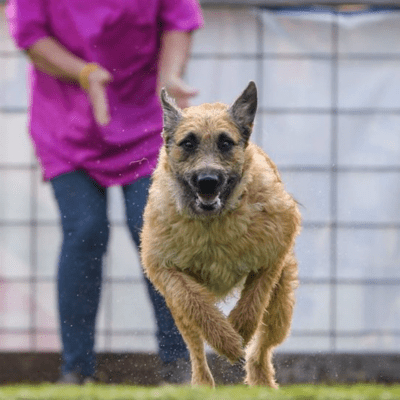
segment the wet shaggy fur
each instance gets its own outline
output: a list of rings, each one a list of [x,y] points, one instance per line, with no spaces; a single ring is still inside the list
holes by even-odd
[[[200,105],[181,110],[162,92],[162,103],[164,111],[164,145],[160,153],[158,165],[154,173],[144,216],[141,253],[142,261],[146,274],[165,299],[190,352],[192,368],[192,383],[213,386],[214,382],[205,357],[204,340],[220,354],[233,363],[245,361],[246,384],[277,387],[272,360],[273,349],[283,341],[289,333],[295,299],[294,292],[297,285],[297,264],[293,251],[295,238],[300,230],[300,216],[296,202],[285,190],[276,166],[260,148],[249,142],[257,106],[257,93],[255,84],[252,81],[231,107],[218,103]],[[240,297],[227,318],[215,304],[235,289],[240,289]]]

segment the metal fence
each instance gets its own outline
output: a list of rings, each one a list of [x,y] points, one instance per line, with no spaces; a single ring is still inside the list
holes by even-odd
[[[287,187],[302,204],[304,227],[297,245],[301,280],[291,336],[280,350],[294,352],[397,352],[400,344],[400,202],[400,49],[400,12],[396,9],[346,10],[342,7],[265,8],[248,6],[214,5],[204,2],[206,27],[195,35],[193,52],[187,73],[188,82],[201,90],[194,103],[220,101],[231,103],[251,79],[256,81],[260,94],[259,108],[253,140],[262,146],[278,164]],[[59,345],[55,293],[55,277],[60,234],[55,204],[48,184],[43,183],[29,143],[26,126],[25,57],[15,49],[7,35],[4,17],[1,13],[0,28],[0,190],[0,350],[59,350]],[[156,351],[153,314],[147,297],[137,256],[124,225],[123,204],[118,188],[112,188],[110,192],[111,242],[105,265],[105,278],[98,326],[97,345],[98,351]],[[227,311],[231,303],[221,305]]]

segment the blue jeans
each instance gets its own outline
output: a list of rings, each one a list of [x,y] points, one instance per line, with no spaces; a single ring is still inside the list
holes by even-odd
[[[95,323],[99,304],[102,279],[102,259],[107,247],[109,236],[109,222],[107,216],[107,189],[97,184],[82,170],[55,177],[51,182],[60,212],[63,235],[63,239],[58,271],[58,291],[59,313],[63,351],[63,360],[62,373],[77,372],[89,377],[95,373],[95,355],[94,351]],[[188,353],[184,342],[176,327],[163,298],[153,287],[146,277],[144,278],[155,313],[157,328],[157,338],[160,358],[167,363],[180,358],[188,358]],[[128,226],[134,242],[139,249],[140,243],[139,235],[142,225],[142,216],[151,179],[146,177],[123,187]]]

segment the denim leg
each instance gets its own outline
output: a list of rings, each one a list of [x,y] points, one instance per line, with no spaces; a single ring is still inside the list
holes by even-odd
[[[58,294],[61,335],[63,347],[63,373],[74,371],[86,376],[94,375],[95,371],[94,339],[96,318],[100,297],[102,274],[102,258],[106,250],[109,234],[109,226],[107,218],[107,200],[106,189],[98,185],[82,171],[78,171],[59,176],[51,180],[54,193],[59,207],[63,233],[63,239],[58,270]]]
[[[162,295],[156,290],[148,279],[144,277],[151,302],[152,302],[155,314],[157,329],[156,335],[158,343],[160,357],[164,363],[168,363],[181,358],[189,359],[189,355],[185,344],[178,330],[175,325],[173,318],[168,308]],[[127,223],[133,239],[139,249],[140,247],[140,233],[142,226],[142,216],[146,202],[150,181],[150,177],[146,177],[129,185],[123,187],[127,218]]]

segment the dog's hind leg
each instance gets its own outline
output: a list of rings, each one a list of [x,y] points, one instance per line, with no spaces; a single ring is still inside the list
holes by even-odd
[[[175,319],[175,322],[186,343],[189,350],[192,370],[192,377],[191,381],[192,385],[204,385],[213,387],[215,386],[213,378],[207,362],[204,346],[204,342],[199,328],[195,326],[177,310],[171,309],[171,312]]]
[[[246,383],[253,386],[269,386],[273,388],[278,388],[275,379],[275,371],[272,361],[273,349],[285,340],[289,333],[290,329],[295,300],[294,295],[294,290],[297,286],[298,282],[297,275],[297,263],[293,256],[289,255],[285,263],[280,279],[276,287],[266,310],[264,313],[262,321],[257,330],[256,334],[247,351],[246,372]]]

